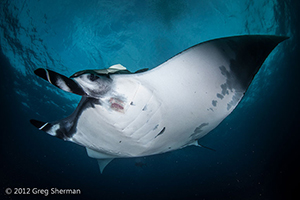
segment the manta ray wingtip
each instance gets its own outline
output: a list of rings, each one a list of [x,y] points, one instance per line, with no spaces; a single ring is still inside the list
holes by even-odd
[[[277,38],[277,40],[278,44],[290,38],[289,36],[273,36]]]

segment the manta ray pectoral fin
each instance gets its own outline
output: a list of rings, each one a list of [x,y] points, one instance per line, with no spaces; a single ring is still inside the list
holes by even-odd
[[[35,74],[40,77],[57,87],[65,91],[80,95],[85,95],[85,93],[83,89],[73,80],[65,76],[48,69],[39,68],[34,71]]]
[[[109,159],[97,159],[99,167],[101,174],[102,174],[105,168],[113,159],[113,158]]]

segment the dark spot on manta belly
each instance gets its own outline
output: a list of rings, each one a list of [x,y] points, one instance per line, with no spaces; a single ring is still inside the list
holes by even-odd
[[[230,110],[232,106],[233,105],[227,104],[227,110]]]
[[[196,136],[201,133],[203,131],[202,128],[210,124],[208,123],[203,123],[197,127],[196,128],[194,131],[194,133],[190,135],[190,138],[198,137]]]
[[[225,97],[219,93],[218,92],[216,96],[220,99],[221,99],[221,100]]]
[[[217,102],[218,101],[214,100],[213,99],[212,104],[215,108],[217,106]]]
[[[158,128],[159,124],[158,124],[152,129],[155,130]]]
[[[147,110],[147,106],[146,104],[142,110],[143,111]]]
[[[165,126],[155,137],[155,138],[158,137],[158,136],[163,134],[165,130]]]

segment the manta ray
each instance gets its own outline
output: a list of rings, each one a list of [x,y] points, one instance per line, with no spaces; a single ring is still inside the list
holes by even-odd
[[[86,148],[88,156],[98,160],[101,173],[107,164],[115,158],[124,158],[148,156],[172,151],[193,145],[200,146],[197,141],[215,128],[234,110],[241,100],[259,69],[272,50],[288,37],[264,35],[243,35],[216,39],[204,42],[191,47],[176,55],[160,65],[150,70],[142,69],[132,73],[120,64],[113,65],[107,69],[85,70],[77,72],[68,78],[51,70],[42,68],[36,69],[34,73],[60,89],[82,96],[81,100],[73,113],[67,118],[52,122],[43,122],[36,120],[29,120],[35,127],[51,135],[67,141],[73,142]]]

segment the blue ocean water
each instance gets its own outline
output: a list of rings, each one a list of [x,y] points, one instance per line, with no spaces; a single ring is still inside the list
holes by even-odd
[[[0,2],[1,88],[1,188],[0,195],[8,199],[48,199],[61,197],[65,198],[98,199],[286,199],[300,195],[296,192],[300,189],[299,160],[300,154],[299,147],[300,109],[299,105],[300,87],[298,75],[300,71],[299,64],[299,1],[287,0],[228,1],[212,0],[172,0],[92,1],[77,0],[51,1],[6,1]],[[39,131],[29,123],[29,119],[34,118],[46,121],[52,121],[68,116],[74,109],[79,101],[79,97],[59,90],[34,75],[33,71],[38,68],[48,68],[68,76],[83,69],[105,68],[120,63],[132,71],[144,68],[154,68],[174,55],[191,46],[210,39],[243,34],[271,34],[289,36],[288,40],[278,46],[270,55],[256,76],[242,101],[232,114],[227,118],[214,130],[198,142],[216,150],[216,152],[201,148],[191,147],[168,153],[149,157],[125,159],[117,159],[108,165],[103,174],[99,173],[97,162],[87,156],[84,148],[74,144],[57,139]],[[72,189],[80,189],[81,195],[9,195],[5,192],[7,188]],[[135,163],[145,163],[140,167]]]

